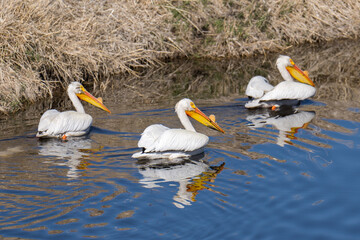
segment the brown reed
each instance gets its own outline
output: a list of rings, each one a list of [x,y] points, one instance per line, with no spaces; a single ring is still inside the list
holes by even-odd
[[[172,1],[167,0],[153,1],[122,1],[106,0],[102,1],[80,0],[16,0],[10,1],[0,0],[0,112],[9,112],[23,108],[25,103],[34,102],[41,98],[52,97],[54,90],[61,86],[65,88],[69,81],[88,81],[98,88],[105,88],[111,76],[124,74],[137,75],[141,69],[158,66],[167,61],[182,57],[221,58],[234,58],[272,51],[282,51],[293,45],[345,38],[358,38],[360,31],[360,2],[356,0],[334,1],[328,0],[286,1],[274,0],[267,1],[227,0]],[[124,83],[120,78],[118,83],[132,86],[131,82]]]

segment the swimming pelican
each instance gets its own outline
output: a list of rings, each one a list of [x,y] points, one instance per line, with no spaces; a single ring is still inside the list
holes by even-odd
[[[188,115],[208,127],[224,133],[224,132],[213,119],[215,118],[210,118],[200,111],[190,99],[185,98],[176,103],[175,110],[179,119],[185,129],[171,129],[160,124],[151,125],[145,129],[138,143],[138,147],[142,148],[143,152],[136,153],[131,157],[136,158],[168,158],[187,157],[201,153],[209,141],[209,137],[203,134],[196,132],[189,119]]]
[[[251,81],[249,82],[250,86],[247,87],[251,89],[251,85],[255,85],[255,90],[253,88],[252,93],[256,90],[261,93],[256,96],[263,95],[259,97],[255,97],[256,99],[245,104],[245,108],[268,107],[272,107],[277,104],[281,104],[281,102],[273,102],[276,101],[282,101],[297,102],[311,97],[315,95],[316,90],[313,81],[308,78],[307,72],[304,72],[298,68],[290,57],[286,56],[280,55],[276,62],[277,67],[281,75],[285,81],[281,82],[277,85],[271,90],[267,90],[271,86],[265,78],[256,80],[258,81],[256,85]],[[263,89],[265,85],[267,89]]]
[[[70,99],[75,107],[76,111],[70,111],[60,112],[54,109],[48,110],[44,113],[40,119],[36,136],[42,138],[50,138],[52,137],[65,139],[71,136],[81,136],[86,134],[89,130],[93,120],[91,116],[85,113],[84,109],[79,99],[86,101],[93,105],[102,109],[110,113],[110,110],[103,105],[101,98],[96,98],[92,95],[78,82],[72,82],[68,87],[67,92]]]

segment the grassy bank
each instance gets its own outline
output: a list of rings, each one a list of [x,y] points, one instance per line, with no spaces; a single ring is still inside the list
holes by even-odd
[[[226,0],[172,1],[118,1],[112,0],[102,1],[80,0],[14,0],[0,2],[0,112],[14,111],[22,108],[24,104],[34,102],[40,98],[52,96],[55,88],[59,86],[65,87],[69,81],[77,80],[93,82],[96,89],[105,89],[112,75],[127,74],[134,74],[149,67],[158,66],[167,61],[180,57],[223,58],[233,58],[282,50],[292,45],[345,38],[357,38],[360,33],[360,4],[358,0],[333,1],[328,0],[286,1],[275,0],[265,1]],[[119,82],[131,86],[131,82]]]

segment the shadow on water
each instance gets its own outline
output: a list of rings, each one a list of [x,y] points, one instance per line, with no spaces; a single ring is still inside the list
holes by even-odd
[[[271,130],[274,128],[278,129],[277,144],[280,146],[284,146],[285,144],[289,144],[293,145],[292,140],[297,139],[295,135],[301,128],[305,130],[311,121],[315,116],[315,111],[302,111],[295,108],[291,106],[283,106],[279,109],[274,111],[270,109],[261,109],[249,111],[249,115],[245,119],[250,122],[247,126],[252,130],[259,129],[264,129],[264,132],[270,131],[269,137],[275,133]],[[266,132],[263,137],[266,137]]]
[[[174,202],[173,203],[177,208],[182,208],[196,201],[196,196],[198,192],[205,189],[211,191],[215,191],[209,186],[207,186],[209,182],[214,182],[217,176],[222,170],[224,167],[225,163],[222,163],[218,166],[210,166],[208,163],[201,160],[204,156],[204,154],[200,154],[187,159],[180,158],[176,159],[172,159],[140,160],[137,161],[137,166],[143,178],[139,181],[145,188],[152,188],[161,187],[160,183],[169,182],[178,183],[178,191],[173,198]]]
[[[81,170],[86,170],[89,164],[88,160],[91,154],[101,151],[101,146],[96,149],[92,148],[92,139],[81,137],[76,139],[71,139],[67,141],[60,141],[57,139],[44,139],[38,140],[38,152],[39,156],[44,156],[45,160],[44,163],[49,163],[58,166],[65,166],[68,170],[66,176],[70,178],[77,178],[81,174]],[[52,160],[47,160],[50,156]]]
[[[104,101],[114,114],[108,115],[95,108],[84,106],[94,118],[93,126],[88,136],[61,141],[52,138],[43,142],[34,137],[38,121],[43,110],[49,107],[49,103],[42,103],[18,114],[1,118],[0,159],[0,238],[37,239],[74,239],[89,238],[112,239],[124,238],[147,239],[357,239],[359,235],[359,186],[360,123],[359,74],[358,70],[360,51],[358,42],[339,42],[331,45],[294,48],[287,52],[301,68],[308,70],[317,87],[317,96],[295,107],[283,108],[276,111],[245,109],[244,89],[251,76],[258,74],[265,76],[274,84],[280,77],[274,65],[277,54],[232,62],[183,62],[167,64],[162,68],[142,74],[142,78],[133,78],[121,84],[115,78],[108,86]],[[138,151],[137,144],[141,133],[149,124],[160,123],[173,128],[181,126],[173,110],[174,103],[183,97],[190,97],[205,114],[213,114],[226,133],[221,134],[194,122],[194,128],[210,137],[210,142],[202,155],[187,159],[175,159],[171,161],[131,159],[132,154]],[[61,110],[71,108],[66,96],[52,106]],[[105,94],[94,87],[95,96]]]

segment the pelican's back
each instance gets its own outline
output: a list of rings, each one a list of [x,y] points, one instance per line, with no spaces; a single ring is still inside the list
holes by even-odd
[[[303,100],[311,97],[315,95],[316,89],[313,87],[309,85],[297,82],[284,81],[275,86],[275,88],[271,91],[267,93],[261,98],[260,97],[260,101],[279,100],[288,99],[292,99]]]
[[[248,96],[254,98],[259,98],[263,96],[266,92],[271,91],[274,87],[269,83],[267,79],[261,76],[256,76],[252,78],[251,78],[247,86],[245,93]]]
[[[142,134],[140,139],[138,143],[138,147],[147,149],[148,148],[153,145],[156,140],[167,130],[169,130],[169,128],[164,126],[165,125],[158,124],[154,124],[147,127]]]
[[[187,152],[196,150],[206,146],[209,140],[208,136],[200,133],[195,132],[182,129],[168,129],[161,134],[154,142],[154,143],[146,148],[144,152],[154,152],[177,151],[183,151]]]
[[[38,129],[37,137],[57,137],[62,134],[70,132],[80,132],[82,133],[88,131],[92,123],[92,118],[89,114],[74,112],[76,111],[71,111],[59,112],[56,110],[49,110],[41,117]]]
[[[42,132],[47,130],[51,124],[51,123],[53,120],[60,112],[54,109],[50,109],[52,110],[47,110],[41,117],[38,126],[38,132]]]

